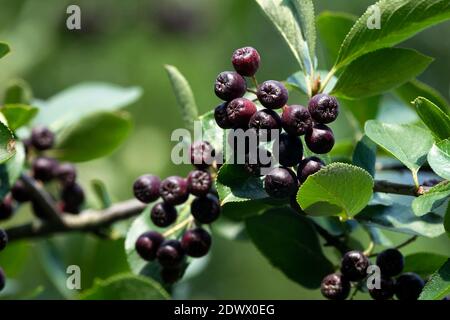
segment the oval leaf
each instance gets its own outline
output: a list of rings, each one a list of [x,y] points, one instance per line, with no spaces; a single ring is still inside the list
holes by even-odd
[[[0,42],[0,58],[4,57],[5,55],[9,53],[10,49],[8,45],[6,43]]]
[[[27,124],[37,115],[38,109],[34,107],[28,105],[22,104],[7,104],[0,109],[0,112],[3,114],[7,121],[8,125],[11,130],[15,130]]]
[[[419,216],[432,212],[443,204],[449,199],[450,195],[450,183],[448,180],[437,185],[432,188],[425,194],[418,197],[413,200],[412,204],[412,208],[415,214]]]
[[[433,103],[427,99],[422,97],[419,97],[412,102],[414,103],[418,114],[427,127],[430,129],[433,134],[438,140],[442,140],[450,138],[450,117],[445,113],[437,106]]]
[[[405,256],[405,263],[404,267],[403,272],[413,272],[419,274],[423,278],[427,278],[437,270],[447,261],[448,257],[441,255],[433,253],[423,252],[419,252],[421,253],[416,253]]]
[[[450,294],[450,259],[447,260],[438,271],[435,272],[427,283],[420,296],[418,300],[439,300],[445,297]]]
[[[450,105],[446,100],[438,91],[426,84],[416,79],[410,81],[395,89],[394,93],[407,105],[411,105],[417,97],[424,97],[432,102],[438,106],[442,111],[447,112],[450,110]]]
[[[450,139],[449,139],[439,142],[432,147],[428,155],[428,161],[430,165],[434,172],[445,179],[450,180]]]
[[[15,80],[10,83],[9,82],[5,91],[3,104],[25,104],[27,105],[31,103],[32,97],[32,91],[29,85],[25,81],[21,80]]]

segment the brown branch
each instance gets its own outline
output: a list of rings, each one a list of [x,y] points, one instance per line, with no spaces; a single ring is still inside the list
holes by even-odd
[[[374,188],[374,192],[388,193],[393,194],[412,196],[416,197],[424,194],[429,191],[430,187],[421,186],[417,188],[413,185],[409,185],[394,183],[387,181],[379,180],[375,181]]]

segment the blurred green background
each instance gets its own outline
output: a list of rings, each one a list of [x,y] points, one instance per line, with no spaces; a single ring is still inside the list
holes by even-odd
[[[284,42],[272,27],[252,0],[126,0],[67,1],[63,0],[0,0],[0,40],[10,44],[13,52],[0,62],[0,90],[11,79],[21,78],[30,83],[36,97],[45,99],[74,84],[89,81],[102,81],[127,86],[141,86],[144,91],[143,97],[128,109],[135,121],[134,132],[128,141],[110,157],[80,165],[82,183],[87,186],[92,179],[98,178],[104,181],[116,201],[131,198],[131,185],[136,177],[144,173],[152,173],[163,177],[176,174],[186,175],[188,167],[173,165],[170,160],[172,130],[184,126],[163,65],[170,64],[177,66],[190,82],[201,112],[209,111],[219,103],[213,92],[213,81],[219,72],[231,68],[230,57],[234,49],[247,45],[256,47],[263,57],[258,79],[284,79],[297,70],[297,65]],[[44,241],[14,243],[0,255],[0,263],[8,273],[9,283],[3,297],[42,298],[71,298],[73,293],[65,291],[65,265],[76,264],[82,267],[82,289],[90,288],[95,278],[105,278],[115,273],[128,271],[122,240],[112,241],[101,240],[91,235],[56,236],[52,242]],[[307,290],[290,281],[266,261],[251,243],[226,240],[216,235],[208,267],[197,276],[176,286],[174,293],[176,298],[320,299],[319,292]],[[449,99],[450,24],[446,23],[432,28],[407,41],[404,47],[412,47],[436,59],[420,79],[440,91],[445,97]],[[358,0],[316,0],[316,12],[328,10],[349,12],[359,16],[374,1]],[[445,238],[438,240],[421,240],[404,251],[432,251],[450,254],[450,242]],[[69,31],[65,26],[67,4],[79,4],[82,12],[82,31]],[[401,241],[404,237],[393,236],[394,241]]]

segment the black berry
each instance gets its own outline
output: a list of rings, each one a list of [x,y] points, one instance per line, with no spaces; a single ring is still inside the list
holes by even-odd
[[[281,120],[277,112],[269,109],[264,109],[254,113],[249,122],[249,128],[254,128],[259,134],[261,130],[266,130],[266,137],[270,140],[273,136],[271,130],[281,130]]]
[[[298,166],[297,175],[298,178],[301,183],[305,182],[308,177],[313,174],[317,172],[325,166],[325,165],[321,159],[313,156],[314,157],[309,157],[302,160]]]
[[[232,58],[232,63],[236,71],[243,76],[249,77],[254,76],[257,71],[259,67],[260,60],[260,56],[256,49],[249,47],[244,47],[239,49],[238,49],[233,53]]]
[[[395,292],[396,297],[400,300],[409,300],[409,301],[418,299],[422,291],[425,284],[422,278],[418,275],[414,273],[406,273],[399,276],[396,281]]]
[[[199,170],[195,170],[190,172],[187,179],[188,189],[191,194],[197,196],[204,196],[210,191],[212,184],[212,179],[210,173],[206,171]]]
[[[174,205],[178,205],[183,203],[187,200],[189,196],[187,183],[186,179],[182,178],[178,176],[171,176],[162,181],[160,187],[160,194],[164,201],[169,204]]]
[[[286,133],[282,133],[279,138],[279,161],[280,165],[287,167],[292,167],[297,165],[302,160],[303,156],[303,144],[298,136],[290,135]]]
[[[245,98],[238,98],[233,100],[227,105],[226,109],[228,118],[234,129],[235,128],[240,128],[244,129],[248,128],[249,122],[252,116],[256,113],[257,109],[255,104],[251,101]]]
[[[6,283],[5,274],[2,268],[0,266],[0,290],[1,292],[4,288]]]
[[[317,122],[325,124],[333,122],[338,117],[339,111],[339,104],[336,98],[332,96],[325,94],[317,94],[309,100],[308,109],[310,114],[313,119]]]
[[[65,186],[63,187],[61,193],[61,198],[67,208],[74,208],[74,209],[70,211],[76,211],[76,208],[79,208],[83,203],[85,199],[85,195],[83,190],[81,186],[79,184],[75,183],[76,184]],[[76,213],[78,212],[73,212]]]
[[[191,213],[196,220],[200,223],[205,224],[209,224],[215,221],[219,217],[220,213],[220,205],[218,200],[213,194],[209,194],[204,197],[199,197],[194,200],[191,205]]]
[[[322,280],[321,287],[321,292],[323,296],[331,300],[345,300],[348,296],[350,292],[351,287],[350,282],[341,275],[336,273],[327,276]]]
[[[182,275],[182,271],[181,268],[177,267],[178,268],[163,268],[160,273],[161,278],[165,284],[172,284],[176,282],[180,279]]]
[[[389,277],[395,276],[401,273],[404,267],[404,258],[400,251],[396,249],[387,249],[382,252],[377,256],[376,263],[379,268],[380,268],[381,272],[384,276]]]
[[[342,275],[346,277],[350,281],[359,281],[365,278],[367,274],[366,273],[368,267],[370,263],[368,259],[362,252],[358,251],[348,251],[343,257],[341,264],[341,271]]]
[[[226,71],[221,73],[220,73],[216,79],[215,84],[215,92],[218,97],[223,100],[228,101],[244,96],[247,88],[245,80],[242,76],[235,72]]]
[[[258,87],[257,94],[258,99],[264,107],[271,109],[277,109],[285,106],[288,100],[288,91],[282,83],[273,80],[269,80],[264,82]]]
[[[134,196],[140,201],[144,203],[150,203],[158,199],[160,194],[159,195],[159,190],[161,182],[159,178],[153,175],[143,175],[138,178],[134,183],[133,188]]]
[[[69,163],[61,163],[63,164],[59,164],[55,170],[55,174],[56,178],[60,181],[62,185],[71,185],[75,183],[76,182],[77,174],[75,166]]]
[[[165,240],[160,246],[157,252],[157,258],[160,264],[165,268],[175,268],[180,266],[184,259],[185,254],[181,246],[181,243],[177,240]]]
[[[28,190],[22,180],[18,179],[11,189],[11,194],[15,201],[16,200],[18,202],[25,202],[30,200],[30,198]]]
[[[261,148],[257,148],[256,152],[251,151],[245,155],[245,161],[244,168],[246,172],[252,175],[257,176],[261,176],[261,169],[265,168],[269,168],[271,166],[272,158],[271,152],[265,149]]]
[[[45,127],[40,126],[38,127],[33,128],[31,135],[31,143],[34,148],[41,151],[47,150],[52,148],[54,144],[55,138],[54,134],[49,129]]]
[[[223,129],[229,129],[233,127],[233,126],[229,119],[228,120],[227,110],[226,108],[228,104],[228,102],[224,102],[215,108],[214,115],[217,125]]]
[[[197,229],[189,230],[183,234],[181,242],[182,247],[188,256],[194,257],[196,258],[201,257],[207,254],[210,248],[211,244],[211,237],[209,233],[205,230],[201,228],[195,228]]]
[[[191,145],[190,150],[190,157],[191,163],[197,168],[202,170],[208,168],[212,164],[215,155],[215,151],[213,147],[209,142],[205,141],[196,141]]]
[[[32,165],[33,173],[34,178],[43,182],[47,182],[52,180],[54,177],[56,169],[58,164],[56,160],[51,158],[45,157],[39,157],[34,160]]]
[[[290,134],[300,136],[305,134],[313,127],[313,122],[310,115],[308,110],[304,107],[299,105],[290,105],[292,106],[287,106],[283,108],[283,112],[281,117],[282,125],[285,131]]]
[[[8,236],[6,232],[2,229],[0,229],[0,251],[2,251],[6,246],[8,242]]]
[[[164,242],[164,237],[159,233],[154,231],[150,231],[143,234],[136,240],[135,245],[135,249],[142,259],[148,261],[155,260],[157,252],[160,246]]]
[[[11,197],[10,196],[6,196],[0,203],[0,221],[9,219],[13,214],[14,212],[13,202]]]
[[[369,293],[374,300],[386,300],[390,299],[394,296],[395,290],[395,282],[393,279],[389,278],[381,277],[380,282],[380,287],[379,289],[375,288],[369,289]]]
[[[154,224],[159,227],[163,228],[167,227],[176,221],[178,215],[175,207],[167,203],[163,202],[155,204],[151,211],[151,219]]]
[[[313,152],[317,154],[323,154],[327,153],[332,150],[335,141],[334,136],[332,130],[328,126],[321,124],[315,124],[311,130],[307,132],[305,137],[305,141],[309,149]]]
[[[281,167],[272,169],[268,175],[266,175],[264,182],[265,191],[266,191],[268,195],[274,198],[287,198],[297,193],[298,186],[298,182],[296,176],[290,169]]]

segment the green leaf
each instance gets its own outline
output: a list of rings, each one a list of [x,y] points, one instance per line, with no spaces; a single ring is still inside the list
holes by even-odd
[[[131,132],[132,124],[131,120],[128,114],[123,112],[99,112],[85,117],[78,122],[62,131],[58,137],[56,147],[51,153],[56,157],[62,160],[77,162],[88,161],[108,155],[120,146],[125,140]]]
[[[224,138],[225,130],[219,127],[216,122],[214,116],[214,109],[204,114],[199,117],[199,121],[201,122],[202,130],[202,139],[211,143],[215,150],[216,154],[223,151]]]
[[[101,208],[104,209],[110,207],[112,203],[112,201],[105,184],[103,181],[96,179],[91,181],[92,189],[93,187],[94,192],[101,204]]]
[[[188,82],[185,78],[179,71],[176,67],[170,65],[166,65],[165,68],[167,72],[180,108],[181,107],[183,119],[185,123],[188,128],[193,129],[194,123],[198,117],[198,111],[197,107],[192,90]]]
[[[12,156],[10,160],[5,163],[0,164],[0,199],[3,199],[5,195],[9,192],[11,188],[19,177],[22,172],[24,168],[26,156],[25,153],[25,148],[21,142],[16,142],[16,153]]]
[[[263,200],[251,200],[236,202],[228,202],[222,205],[222,210],[221,214],[231,220],[236,221],[241,221],[246,219],[246,218],[260,214],[272,206],[269,200],[261,199]]]
[[[0,111],[5,117],[8,123],[8,125],[11,130],[15,130],[27,124],[35,117],[38,112],[37,108],[28,105],[22,104],[7,104],[0,109]]]
[[[419,252],[421,253],[416,253],[405,256],[405,263],[404,267],[403,272],[413,272],[419,274],[423,278],[427,278],[437,270],[447,261],[448,257],[441,255],[433,253],[423,252]]]
[[[344,40],[334,67],[337,71],[352,61],[365,54],[383,48],[390,47],[403,41],[411,37],[420,31],[426,28],[446,20],[450,18],[450,5],[448,0],[381,0],[372,6],[360,17]],[[374,15],[374,8],[379,9],[380,17],[380,29],[372,29],[368,27],[368,22],[371,22]]]
[[[323,216],[327,216],[338,215],[344,218],[351,218],[363,209],[368,203],[372,195],[373,184],[373,180],[368,172],[358,167],[352,165],[341,163],[334,163],[327,166],[318,172],[310,176],[301,186],[297,195],[297,200],[303,210],[310,215]]]
[[[345,109],[349,110],[358,122],[361,128],[363,128],[366,121],[376,118],[380,108],[380,104],[382,100],[382,96],[378,95],[379,96],[373,96],[368,98],[353,100],[341,98],[340,97],[339,101],[343,107]]]
[[[14,138],[13,134],[9,128],[1,121],[0,122],[0,164],[1,164],[10,159],[16,152],[16,141]]]
[[[316,47],[316,27],[315,18],[314,5],[312,0],[289,0],[293,3],[299,21],[304,34],[304,37],[308,46],[309,52],[309,56],[313,62],[317,54],[315,53]]]
[[[450,181],[445,181],[433,187],[426,193],[414,199],[412,203],[412,208],[415,214],[419,216],[432,212],[439,207],[446,201],[450,198]]]
[[[402,125],[381,123],[380,121],[372,120],[365,123],[365,134],[373,141],[389,152],[413,172],[417,173],[418,169],[426,162],[426,156],[431,148],[433,143],[433,139],[430,133],[426,130],[414,125]]]
[[[308,95],[308,89],[307,85],[306,80],[303,73],[299,71],[290,76],[287,80],[287,85],[299,90],[307,95]],[[325,93],[330,93],[337,81],[337,78],[333,76],[329,82],[328,83],[324,90]],[[317,70],[315,74],[316,76],[320,76],[321,79],[323,79],[328,75],[329,71],[323,70]]]
[[[0,42],[0,59],[10,52],[10,48],[9,47],[6,43]]]
[[[5,91],[3,103],[4,105],[9,104],[23,104],[30,105],[32,98],[32,90],[26,82],[22,80],[15,80],[8,84]]]
[[[372,96],[386,92],[397,87],[415,77],[424,71],[433,59],[427,56],[421,54],[414,50],[398,48],[385,48],[367,54],[358,58],[345,68],[332,92],[334,94],[341,97],[352,99],[358,99]]]
[[[450,139],[446,139],[433,145],[428,155],[428,161],[430,165],[434,172],[445,179],[450,180]]]
[[[139,99],[142,94],[142,90],[137,87],[132,87],[126,88],[115,85],[103,83],[97,83],[83,83],[69,88],[59,93],[46,101],[36,101],[32,104],[39,107],[40,111],[38,115],[35,119],[34,124],[40,124],[50,127],[55,131],[61,130],[77,122],[81,119],[87,116],[100,111],[115,111],[125,107],[133,103]]]
[[[129,274],[119,274],[105,280],[97,281],[94,286],[81,295],[81,299],[86,300],[165,300],[170,299],[170,295],[156,282],[150,279],[141,276],[137,276]]]
[[[445,212],[444,225],[445,231],[446,231],[448,236],[450,237],[450,202],[447,207],[446,214]]]
[[[442,140],[450,138],[450,117],[437,106],[433,103],[427,99],[422,97],[417,97],[413,103],[415,104],[417,113],[425,124],[431,131],[438,140]]]
[[[257,216],[247,219],[246,225],[249,236],[256,246],[262,253],[274,266],[282,271],[287,277],[303,286],[310,288],[319,288],[322,278],[328,274],[333,272],[333,265],[324,257],[317,235],[311,222],[306,218],[287,208],[277,208],[269,210],[262,215]]]
[[[352,160],[353,164],[369,172],[372,177],[376,176],[375,175],[375,170],[376,156],[377,148],[375,143],[366,136],[364,135],[361,139],[357,144],[354,151]]]
[[[418,300],[438,300],[442,299],[447,296],[450,292],[450,259],[446,259],[448,260],[443,264],[441,268],[432,275],[430,280],[428,281],[421,294]]]
[[[365,226],[365,228],[369,234],[371,240],[373,241],[375,245],[379,245],[387,247],[389,247],[393,246],[392,241],[378,228],[369,226]]]

